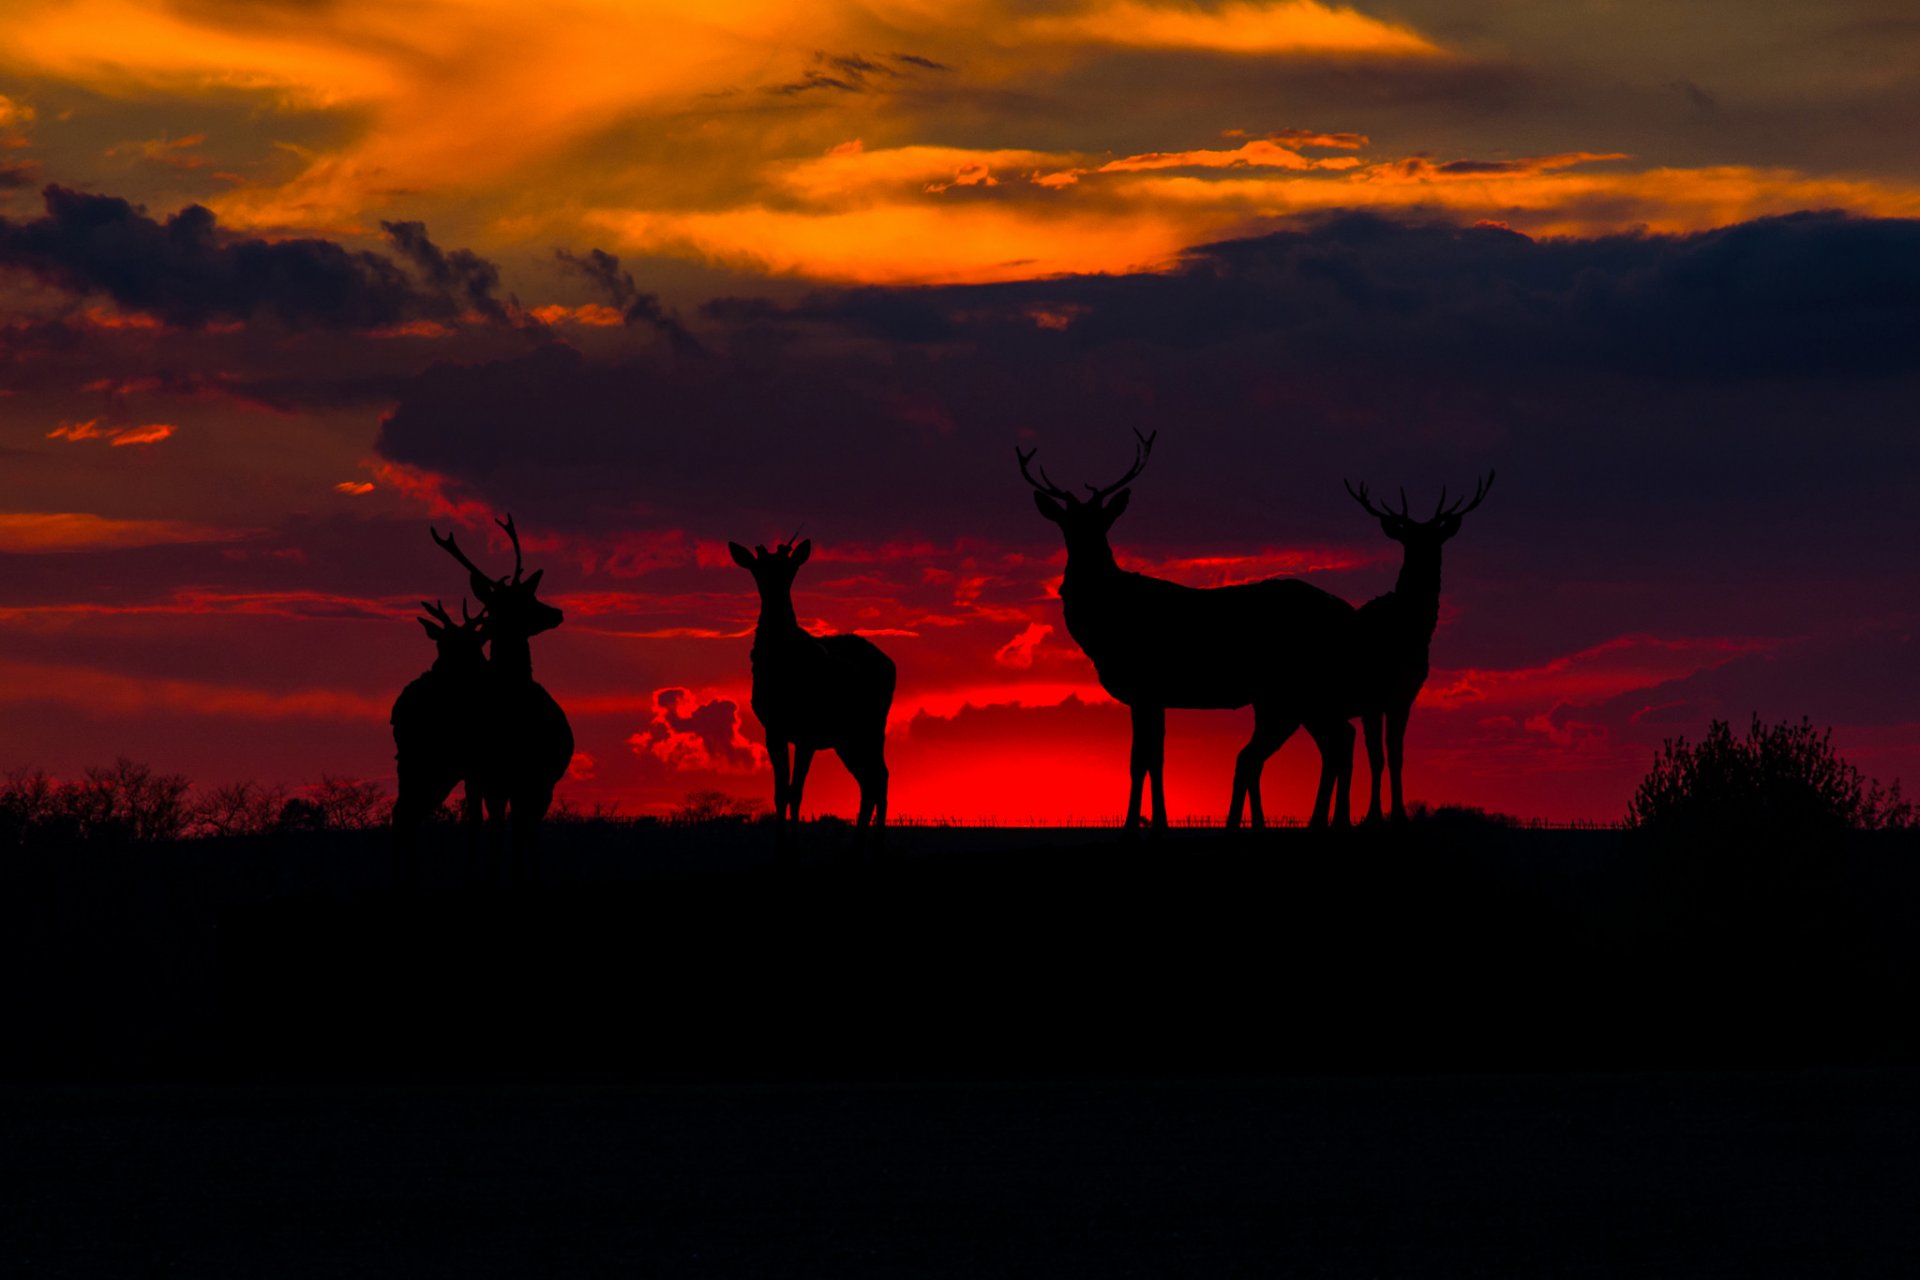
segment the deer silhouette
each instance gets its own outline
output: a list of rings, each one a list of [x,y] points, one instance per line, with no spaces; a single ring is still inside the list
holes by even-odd
[[[563,611],[536,598],[544,569],[523,577],[522,549],[511,515],[495,522],[505,531],[515,551],[512,576],[490,577],[460,550],[453,532],[444,538],[431,529],[433,540],[469,571],[470,585],[483,604],[490,654],[477,751],[495,864],[489,875],[496,879],[503,870],[509,825],[512,838],[512,879],[523,883],[532,880],[536,866],[539,825],[552,802],[553,790],[571,763],[575,741],[563,709],[533,677],[530,638],[562,624]]]
[[[456,784],[466,784],[463,805],[472,837],[476,842],[481,800],[478,744],[482,730],[487,686],[485,615],[469,616],[466,599],[462,600],[462,621],[456,624],[440,603],[420,602],[428,616],[417,619],[436,646],[437,655],[430,669],[407,685],[395,702],[389,717],[396,746],[397,794],[390,821],[399,880],[407,888],[418,884],[417,837],[419,826],[441,806]]]
[[[1165,829],[1164,766],[1165,710],[1253,706],[1254,734],[1237,758],[1227,825],[1237,827],[1244,799],[1254,826],[1265,825],[1258,784],[1264,763],[1303,723],[1321,750],[1323,775],[1312,824],[1346,821],[1353,736],[1338,695],[1348,676],[1354,611],[1348,603],[1302,580],[1282,578],[1214,588],[1194,588],[1118,568],[1108,533],[1131,499],[1129,485],[1145,470],[1156,436],[1136,433],[1135,462],[1119,480],[1105,486],[1085,485],[1091,495],[1085,500],[1053,484],[1042,467],[1036,480],[1029,466],[1038,449],[1014,452],[1041,515],[1062,529],[1068,557],[1060,590],[1067,631],[1093,662],[1101,687],[1131,710],[1130,787],[1126,826],[1131,831],[1141,825],[1143,785],[1150,779],[1154,829]]]
[[[1470,499],[1460,498],[1449,508],[1444,487],[1433,516],[1423,521],[1410,516],[1405,491],[1401,491],[1399,512],[1374,506],[1364,482],[1357,489],[1346,483],[1348,494],[1379,522],[1385,535],[1403,546],[1403,563],[1393,590],[1366,603],[1359,611],[1359,651],[1362,657],[1352,710],[1360,717],[1371,775],[1367,823],[1381,820],[1382,738],[1386,765],[1391,774],[1391,816],[1394,821],[1405,821],[1402,780],[1405,732],[1413,705],[1429,673],[1430,644],[1438,622],[1443,544],[1460,531],[1463,517],[1477,508],[1490,491],[1495,475],[1491,470]]]
[[[810,540],[780,545],[773,551],[728,543],[733,560],[753,575],[761,605],[752,648],[752,709],[765,730],[774,776],[774,814],[779,831],[798,819],[804,786],[814,754],[822,748],[834,750],[860,787],[858,828],[884,828],[889,775],[884,756],[886,725],[896,681],[895,663],[865,637],[842,634],[814,636],[799,626],[792,603],[792,585],[797,572],[810,556]]]

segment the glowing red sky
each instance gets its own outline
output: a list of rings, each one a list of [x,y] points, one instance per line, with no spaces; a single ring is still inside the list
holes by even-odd
[[[1198,585],[1298,574],[1358,603],[1392,585],[1398,552],[1342,493],[1343,475],[1423,501],[1498,466],[1501,486],[1449,549],[1433,673],[1409,733],[1409,797],[1556,818],[1617,818],[1662,737],[1757,713],[1833,725],[1841,751],[1880,778],[1920,774],[1911,512],[1920,508],[1911,408],[1920,384],[1920,180],[1911,147],[1920,23],[1874,0],[1779,12],[1634,1],[1588,11],[1435,0],[1356,10],[1307,0],[940,5],[453,4],[409,20],[384,5],[22,0],[0,53],[0,763],[71,772],[122,753],[208,781],[391,775],[386,708],[432,653],[412,621],[419,598],[457,598],[462,578],[426,537],[433,521],[485,546],[493,512],[513,510],[567,624],[535,643],[537,673],[569,709],[582,752],[563,796],[658,811],[696,787],[771,794],[747,695],[753,588],[723,548],[806,532],[817,548],[795,591],[803,623],[870,634],[901,668],[890,746],[896,814],[1046,820],[1116,814],[1123,803],[1127,726],[1061,625],[1058,533],[1034,514],[1011,449],[1038,446],[1056,479],[1105,481],[1124,467],[1135,426],[1162,436],[1113,540],[1123,565]],[[1249,712],[1173,713],[1167,788],[1174,813],[1220,814]],[[1269,810],[1303,812],[1318,762],[1303,740],[1269,766]],[[809,809],[851,812],[853,785],[832,762],[815,769]]]

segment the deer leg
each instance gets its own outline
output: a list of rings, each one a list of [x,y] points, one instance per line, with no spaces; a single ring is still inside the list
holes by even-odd
[[[1234,812],[1230,816],[1229,826],[1237,826],[1238,799],[1243,793],[1248,802],[1250,825],[1257,829],[1264,828],[1265,821],[1260,782],[1265,764],[1293,733],[1298,722],[1275,719],[1256,704],[1254,731],[1249,741],[1236,758]]]
[[[1135,706],[1130,708],[1132,727],[1129,766],[1129,798],[1125,828],[1131,832],[1141,826],[1143,789],[1148,771],[1155,731],[1154,726],[1155,708]],[[1164,720],[1161,712],[1162,732]]]
[[[1165,732],[1165,708],[1155,708],[1150,748],[1147,761],[1153,804],[1153,830],[1164,831],[1168,825],[1164,788]]]
[[[1350,825],[1350,788],[1354,731],[1344,719],[1310,726],[1309,730],[1320,750],[1322,767],[1310,827],[1317,829],[1330,825],[1343,828]]]
[[[1390,773],[1391,817],[1394,822],[1404,822],[1406,818],[1402,782],[1405,733],[1411,710],[1410,706],[1390,710],[1386,717],[1386,751]]]
[[[449,794],[457,779],[432,777],[423,782],[409,771],[402,776],[390,821],[396,887],[407,894],[418,890],[420,878],[419,829]]]
[[[1364,820],[1368,825],[1382,821],[1381,802],[1381,789],[1384,770],[1382,717],[1380,713],[1369,711],[1362,716],[1361,720],[1370,772],[1370,798],[1368,811]]]
[[[790,775],[789,746],[788,742],[769,733],[768,744],[769,758],[773,773],[774,789],[774,819],[777,832],[784,830],[788,815]]]
[[[800,818],[803,789],[817,748],[796,744],[795,749],[792,776],[788,792],[791,808],[791,820],[797,824]]]
[[[488,856],[481,878],[490,887],[497,887],[504,881],[507,865],[508,797],[504,792],[496,793],[490,790],[484,796],[488,830]]]
[[[841,752],[842,759],[859,784],[860,790],[860,801],[857,825],[862,832],[872,823],[877,837],[879,829],[884,825],[887,805],[888,770],[884,762],[884,743]]]
[[[538,869],[539,832],[541,823],[552,801],[552,787],[514,794],[510,808],[510,821],[512,832],[512,858],[511,879],[516,885],[529,886],[535,883]]]

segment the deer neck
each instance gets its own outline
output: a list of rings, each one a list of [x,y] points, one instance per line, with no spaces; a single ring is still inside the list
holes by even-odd
[[[1103,538],[1098,542],[1068,547],[1068,556],[1059,593],[1062,599],[1066,599],[1070,593],[1085,594],[1117,579],[1120,572],[1109,543]]]
[[[1441,550],[1437,545],[1432,547],[1406,546],[1402,565],[1393,594],[1409,623],[1429,639],[1437,626],[1441,585]]]
[[[761,608],[756,627],[756,647],[769,642],[775,642],[804,634],[798,623],[789,592],[776,592],[762,591],[761,596]]]
[[[533,679],[530,643],[528,637],[497,634],[491,640],[490,671],[496,680],[531,683]]]

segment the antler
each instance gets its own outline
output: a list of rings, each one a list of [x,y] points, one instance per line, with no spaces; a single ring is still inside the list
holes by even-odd
[[[1134,464],[1120,479],[1103,488],[1088,483],[1086,487],[1092,492],[1095,502],[1100,501],[1128,484],[1142,472],[1150,456],[1158,431],[1144,437],[1136,427],[1134,431],[1137,442]]]
[[[457,546],[456,535],[451,532],[444,539],[430,525],[430,533],[434,541],[438,545],[472,573],[491,581],[491,577],[477,565]]]
[[[510,512],[504,521],[496,518],[496,524],[503,528],[509,537],[513,547],[515,556],[515,561],[512,579],[515,584],[521,580],[522,570],[522,557],[520,544]]]
[[[1350,496],[1364,508],[1370,515],[1383,519],[1398,515],[1404,519],[1407,505],[1404,490],[1401,491],[1402,511],[1396,514],[1389,509],[1376,508],[1371,502],[1365,482],[1361,483],[1357,492],[1351,483],[1342,479]]]
[[[1033,488],[1052,497],[1071,502],[1077,502],[1075,497],[1052,483],[1042,467],[1040,471],[1041,480],[1036,481],[1027,466],[1037,452],[1037,446],[1023,454],[1016,444],[1015,451],[1022,475]]]
[[[445,627],[452,629],[455,625],[451,617],[439,601],[429,602],[422,599],[421,604],[422,609]],[[465,611],[463,599],[463,616]]]
[[[1462,507],[1458,501],[1453,508],[1446,510],[1444,514],[1456,516],[1463,516],[1477,508],[1490,491],[1497,472],[1491,469],[1485,479],[1479,482],[1471,501],[1466,501],[1466,505]],[[1441,495],[1444,504],[1444,488]]]
[[[1433,516],[1420,523],[1431,524],[1445,516],[1463,516],[1476,508],[1490,491],[1496,472],[1490,471],[1485,479],[1480,481],[1471,499],[1459,498],[1450,508],[1447,504],[1446,491],[1443,487]],[[1377,518],[1393,517],[1405,520],[1410,519],[1408,501],[1403,487],[1400,491],[1401,508],[1398,512],[1374,506],[1370,499],[1367,486],[1363,481],[1356,492],[1353,484],[1342,479],[1349,495],[1369,513]]]

